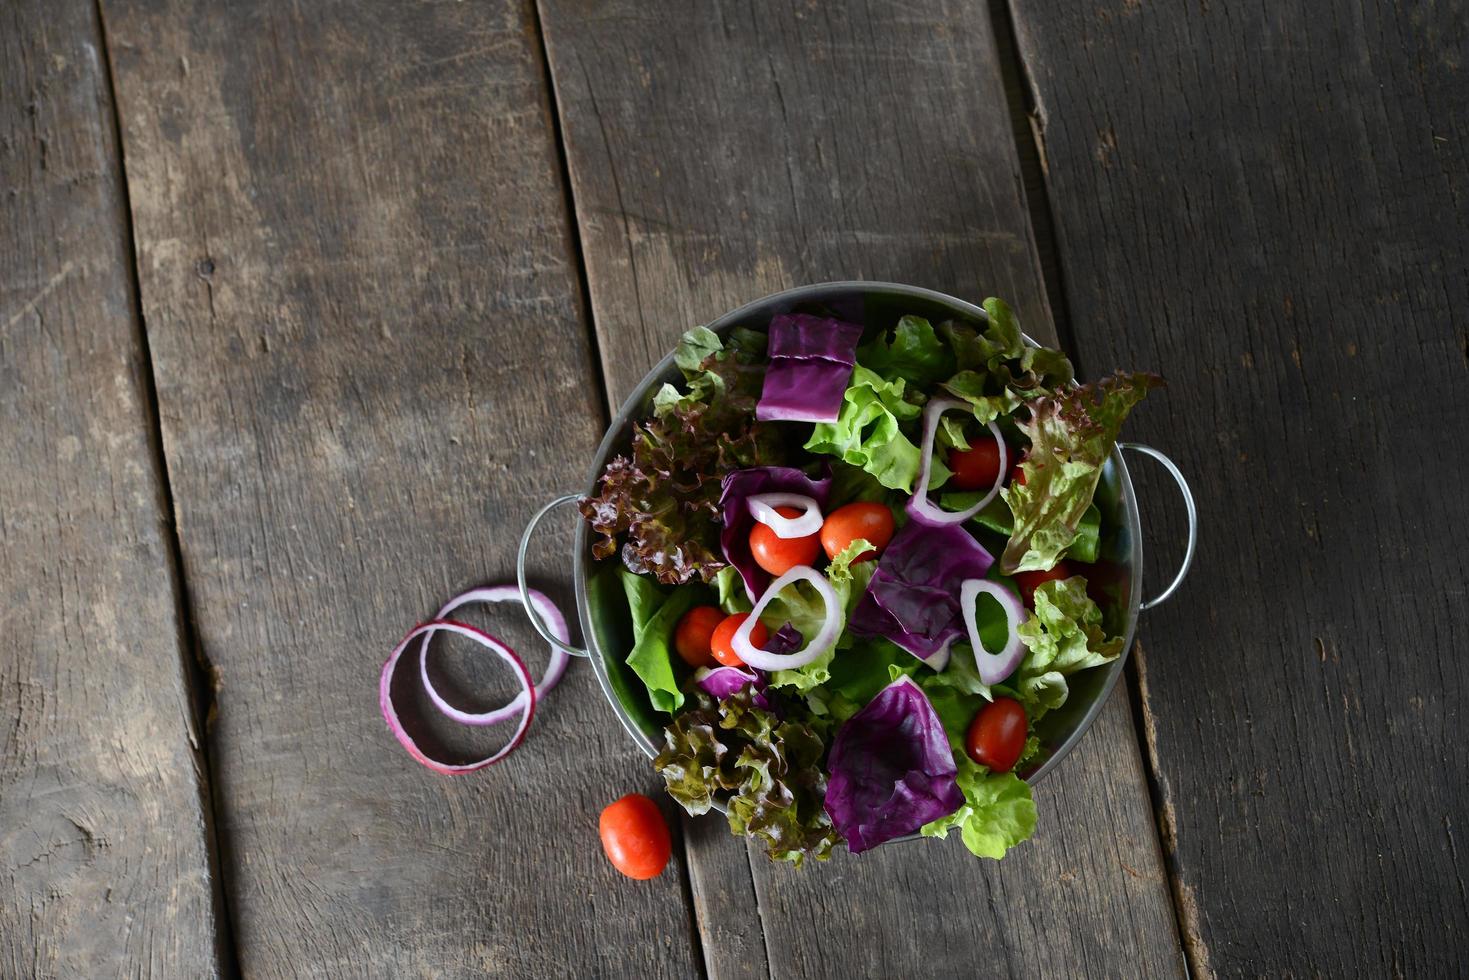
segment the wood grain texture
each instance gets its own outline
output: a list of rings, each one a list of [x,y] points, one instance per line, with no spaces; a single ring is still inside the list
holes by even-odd
[[[0,719],[0,974],[9,977],[210,976],[218,972],[215,914],[199,757],[157,456],[151,443],[147,371],[136,315],[111,99],[95,11],[90,3],[24,1],[0,8],[0,634]]]
[[[1013,299],[1037,337],[1055,338],[1039,280],[988,14],[981,6],[954,4],[720,4],[712,14],[673,3],[545,1],[541,4],[609,395],[619,401],[685,328],[768,292],[802,282],[861,277],[913,282],[976,299],[993,292]],[[734,841],[700,827],[689,855],[697,909],[714,909],[729,939],[703,921],[705,962],[710,976],[960,975],[981,969],[1009,975],[1179,975],[1182,962],[1136,740],[1124,695],[1120,690],[1069,764],[1039,787],[1040,836],[998,865],[972,858],[957,839],[893,846],[792,872],[751,851],[748,865],[733,858]],[[753,907],[744,878],[748,867],[759,901]]]
[[[208,734],[219,778],[222,851],[241,968],[249,976],[688,976],[696,970],[690,918],[675,876],[654,888],[623,880],[598,853],[597,812],[619,794],[656,785],[581,663],[542,705],[527,743],[504,763],[477,775],[445,779],[415,765],[386,731],[375,703],[379,668],[395,640],[462,586],[510,579],[518,533],[538,503],[578,482],[603,426],[533,18],[526,3],[200,3],[106,3],[106,19],[118,82],[146,315],[184,558],[202,650],[216,676],[218,715]],[[568,582],[569,514],[534,547],[532,573],[549,584]],[[486,707],[512,690],[503,671],[467,672],[468,651],[445,657],[446,671],[477,679]],[[540,670],[546,654],[509,606],[491,621]],[[464,755],[505,735],[455,731],[446,736]]]
[[[1462,60],[1469,49],[1469,9],[1462,3],[1407,5],[1286,2],[1260,6],[1049,1],[1015,5],[1022,50],[1036,87],[1060,251],[1082,362],[1146,364],[1170,377],[1168,395],[1138,418],[1137,435],[1171,452],[1199,491],[1203,537],[1193,578],[1179,598],[1148,616],[1157,634],[1193,637],[1188,648],[1150,648],[1145,671],[1147,717],[1195,973],[1229,975],[1444,976],[1461,974],[1469,923],[1464,846],[1469,762],[1459,743],[1465,716],[1469,528],[1466,376],[1469,372],[1469,272],[1469,93]],[[1167,511],[1166,480],[1145,489],[1145,509]]]

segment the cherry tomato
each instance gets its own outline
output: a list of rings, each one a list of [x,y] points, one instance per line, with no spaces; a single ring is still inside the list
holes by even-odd
[[[638,881],[657,877],[667,865],[671,852],[670,834],[665,819],[655,803],[647,797],[639,794],[629,794],[608,806],[599,815],[599,832],[604,851],[610,862],[623,874]]]
[[[694,667],[711,666],[715,663],[710,642],[712,634],[726,616],[722,610],[714,606],[695,606],[683,615],[677,625],[674,638],[675,650],[684,661]]]
[[[1034,592],[1044,582],[1069,578],[1074,574],[1069,565],[1063,560],[1058,560],[1055,566],[1049,570],[1016,572],[1013,577],[1019,587],[1024,601],[1027,606],[1033,608]]]
[[[714,631],[711,640],[711,648],[714,658],[724,666],[745,667],[744,661],[737,655],[732,646],[734,634],[749,615],[748,613],[737,613],[725,617]],[[753,645],[762,649],[769,638],[767,627],[757,621],[751,632],[750,638]]]
[[[829,558],[834,559],[856,539],[865,539],[874,546],[874,550],[866,551],[855,560],[860,561],[870,559],[883,550],[893,537],[895,525],[891,510],[883,504],[867,502],[854,502],[839,508],[827,515],[820,532],[821,545]]]
[[[991,434],[986,433],[972,444],[968,450],[951,449],[949,453],[948,465],[952,473],[948,485],[961,490],[987,490],[993,486],[1000,472],[1000,447]]]
[[[816,533],[798,538],[779,538],[770,526],[757,522],[750,532],[749,543],[754,560],[763,569],[776,577],[797,566],[813,564],[820,550],[820,534]],[[791,507],[777,507],[777,514],[790,518],[799,517],[802,511]]]
[[[1013,484],[1026,485],[1026,479],[1020,463],[1017,463],[1012,470],[1010,481]]]
[[[1010,698],[998,697],[977,714],[967,732],[965,742],[966,752],[973,761],[998,773],[1009,772],[1020,758],[1026,740],[1028,724],[1025,710],[1019,702]]]

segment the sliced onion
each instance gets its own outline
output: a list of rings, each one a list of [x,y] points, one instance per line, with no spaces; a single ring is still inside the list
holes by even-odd
[[[969,408],[968,403],[959,399],[931,399],[924,410],[924,428],[921,448],[921,465],[917,489],[908,504],[909,513],[930,523],[945,524],[963,522],[976,514],[991,502],[999,492],[1008,471],[1008,449],[996,423],[992,420],[987,426],[997,443],[999,451],[999,469],[993,486],[981,500],[965,510],[952,512],[942,510],[928,498],[932,463],[932,452],[939,420],[944,412],[959,408]]]
[[[1009,677],[1017,668],[1027,650],[1017,629],[1029,618],[1020,599],[999,583],[981,579],[968,579],[961,584],[960,602],[980,679],[984,684],[997,684]],[[1009,632],[1006,644],[999,653],[991,653],[982,644],[976,622],[976,604],[980,593],[988,594],[997,600],[1007,616]]]
[[[736,631],[731,641],[734,652],[748,666],[768,671],[796,668],[808,664],[831,648],[839,637],[844,624],[844,617],[839,599],[827,579],[810,566],[796,566],[773,581]],[[774,654],[756,647],[751,640],[751,634],[763,610],[782,590],[796,581],[806,581],[815,588],[823,600],[825,615],[822,627],[803,649],[788,654]]]
[[[486,633],[472,626],[452,620],[435,620],[416,627],[394,648],[384,666],[380,678],[380,710],[391,732],[414,759],[431,770],[444,775],[456,775],[477,771],[503,759],[519,746],[531,722],[536,704],[535,688],[528,670],[518,655]],[[403,726],[391,699],[391,683],[402,653],[415,638],[433,633],[438,630],[443,630],[464,636],[488,648],[511,666],[521,687],[521,693],[516,700],[522,705],[520,721],[509,742],[489,757],[467,764],[446,764],[430,758],[419,748]]]
[[[471,713],[455,707],[442,697],[430,680],[427,664],[431,641],[435,631],[431,628],[423,637],[420,647],[420,675],[422,684],[430,699],[440,712],[459,723],[474,726],[492,725],[509,718],[523,710],[526,701],[523,692],[501,707],[483,713]],[[506,585],[471,589],[449,600],[436,614],[435,620],[443,620],[454,610],[471,603],[521,602],[521,597],[517,585]],[[563,642],[570,640],[565,618],[552,601],[541,592],[531,589],[529,593],[532,605],[546,623],[554,636]],[[550,658],[541,681],[535,685],[536,697],[541,698],[554,688],[564,673],[569,661],[568,654],[552,646]],[[492,636],[485,635],[501,656],[511,651]]]
[[[747,498],[747,507],[752,517],[757,521],[770,527],[778,538],[786,539],[806,537],[821,531],[823,518],[818,502],[809,496],[784,491],[752,495]],[[804,512],[796,518],[788,518],[778,512],[779,507],[801,508]]]

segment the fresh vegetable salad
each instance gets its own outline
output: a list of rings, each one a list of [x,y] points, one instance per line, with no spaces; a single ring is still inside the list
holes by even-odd
[[[1010,308],[989,298],[986,322],[933,322],[916,316],[862,325],[816,314],[778,314],[764,331],[737,326],[722,338],[703,326],[686,333],[675,353],[685,384],[662,386],[633,432],[629,453],[615,457],[579,509],[595,531],[598,587],[625,595],[631,640],[617,693],[665,728],[655,764],[672,796],[694,815],[724,802],[733,833],[758,839],[776,860],[825,859],[839,842],[855,853],[912,833],[942,837],[956,830],[972,853],[996,859],[1035,832],[1036,810],[1024,775],[1045,760],[1036,723],[1065,702],[1073,675],[1117,659],[1124,639],[1108,633],[1099,601],[1114,602],[1098,549],[1106,532],[1093,496],[1125,415],[1161,380],[1150,374],[1122,374],[1079,386],[1063,353],[1026,344]]]

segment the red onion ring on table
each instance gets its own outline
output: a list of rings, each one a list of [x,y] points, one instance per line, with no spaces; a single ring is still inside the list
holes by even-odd
[[[517,748],[523,739],[534,715],[536,703],[535,687],[528,670],[518,655],[486,633],[472,626],[452,620],[436,620],[414,627],[392,651],[382,670],[380,678],[380,710],[391,732],[414,759],[429,769],[444,775],[458,775],[476,771],[501,760]],[[512,666],[522,689],[519,697],[525,698],[520,721],[509,742],[489,757],[462,765],[443,763],[431,758],[422,751],[403,726],[391,699],[391,683],[402,654],[415,638],[428,635],[438,630],[452,632],[473,640],[489,649]]]
[[[493,725],[513,716],[524,709],[525,697],[523,692],[501,707],[480,713],[468,712],[453,706],[440,694],[430,680],[426,664],[435,629],[424,634],[420,646],[420,676],[423,687],[436,708],[447,717],[464,725],[477,726]],[[449,600],[435,615],[434,620],[443,620],[454,610],[471,603],[521,602],[519,589],[514,584],[471,589]],[[552,601],[540,591],[529,589],[531,603],[556,637],[564,643],[570,640],[565,618]],[[567,668],[569,657],[564,651],[552,646],[550,659],[542,678],[535,686],[536,698],[542,698],[556,686]],[[486,638],[497,647],[501,657],[509,649],[492,636],[485,634]]]
[[[944,412],[960,408],[970,408],[969,403],[958,399],[931,399],[924,410],[924,428],[920,450],[921,466],[917,487],[908,505],[908,510],[911,515],[932,524],[960,523],[975,515],[992,501],[999,492],[1008,471],[1008,448],[995,421],[988,422],[987,427],[996,441],[999,452],[999,467],[994,484],[986,495],[978,502],[965,510],[952,512],[942,510],[929,499],[933,447],[939,420]]]
[[[1018,598],[1005,587],[994,581],[979,579],[968,579],[961,584],[960,603],[965,623],[974,654],[978,675],[984,684],[990,685],[1002,682],[1017,669],[1027,650],[1017,629],[1028,620],[1028,614]],[[997,601],[1006,615],[1009,630],[1006,645],[999,652],[991,652],[982,645],[976,621],[977,598],[981,593],[989,595]]]
[[[818,502],[810,496],[785,492],[772,492],[753,495],[746,499],[747,509],[755,520],[771,528],[778,538],[785,539],[806,537],[821,530],[824,519]],[[793,519],[778,513],[780,507],[800,508],[803,512]]]
[[[796,566],[774,580],[736,631],[731,641],[734,652],[747,666],[769,671],[801,667],[811,662],[831,648],[839,637],[845,621],[840,601],[828,580],[811,566]],[[786,587],[797,581],[805,581],[812,585],[823,600],[825,616],[821,628],[803,649],[789,654],[774,654],[754,646],[750,636],[765,607]]]

